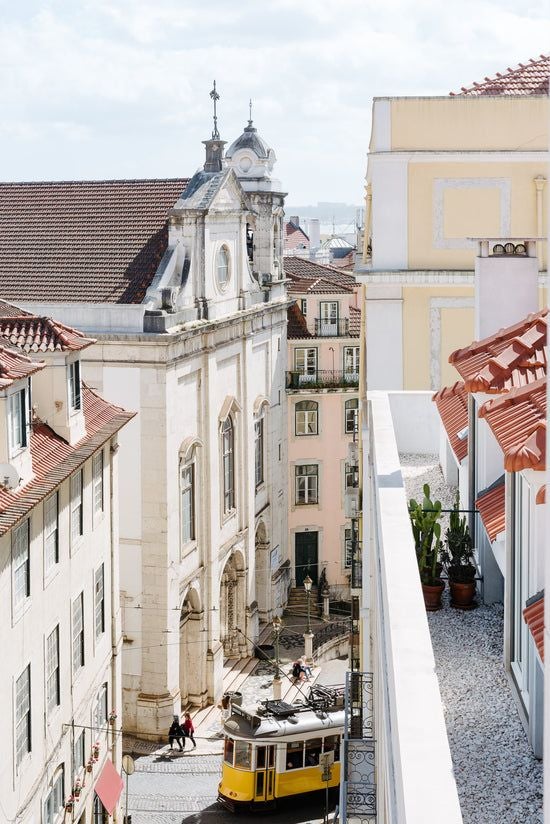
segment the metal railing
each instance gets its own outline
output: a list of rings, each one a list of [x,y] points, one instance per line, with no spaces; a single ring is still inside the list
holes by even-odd
[[[362,541],[353,541],[351,559],[351,589],[362,589]]]
[[[314,335],[320,337],[340,337],[349,336],[349,318],[341,318],[330,320],[319,318],[314,318]]]
[[[352,372],[341,370],[317,370],[305,373],[300,371],[286,371],[286,389],[292,389],[342,388],[356,388],[359,384],[359,376],[358,372]]]
[[[343,622],[334,621],[319,628],[314,626],[314,635],[312,645],[314,653],[325,643],[339,637],[342,638],[349,638],[349,634],[350,630],[349,621]]]
[[[343,747],[343,762],[344,770],[340,798],[340,821],[345,822],[351,820],[363,824],[375,824],[377,813],[374,724],[374,707],[373,674],[362,672],[347,672],[346,677],[344,736]]]

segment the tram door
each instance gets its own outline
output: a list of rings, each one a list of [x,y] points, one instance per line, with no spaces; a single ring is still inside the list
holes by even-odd
[[[275,745],[269,745],[265,746],[256,746],[255,793],[254,800],[259,802],[273,800],[274,796],[275,772]]]

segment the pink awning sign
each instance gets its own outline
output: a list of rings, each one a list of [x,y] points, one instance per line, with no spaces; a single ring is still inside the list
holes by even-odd
[[[111,760],[107,758],[94,789],[107,811],[109,815],[112,815],[123,789],[123,780],[114,766]]]

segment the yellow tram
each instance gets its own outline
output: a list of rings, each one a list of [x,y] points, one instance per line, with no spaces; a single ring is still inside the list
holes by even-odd
[[[340,747],[344,725],[343,688],[312,687],[309,700],[291,705],[278,701],[265,701],[255,709],[232,706],[232,713],[224,726],[224,753],[221,779],[218,789],[218,802],[233,812],[243,808],[274,808],[278,799],[321,790],[338,786],[340,782]],[[323,780],[322,753],[333,753],[334,761],[329,782]]]

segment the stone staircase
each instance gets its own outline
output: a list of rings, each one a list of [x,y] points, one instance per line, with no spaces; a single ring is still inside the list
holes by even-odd
[[[303,587],[295,587],[290,590],[288,602],[285,608],[285,613],[290,613],[294,615],[300,615],[307,616],[307,594]],[[319,608],[318,601],[318,590],[317,586],[312,586],[310,597],[310,611],[311,617],[320,617],[322,614],[322,609]]]

